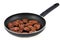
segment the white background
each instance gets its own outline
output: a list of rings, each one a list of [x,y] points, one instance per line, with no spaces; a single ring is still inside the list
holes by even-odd
[[[39,15],[45,10],[54,4],[58,2],[59,4],[60,2],[59,0],[0,0],[0,40],[60,40],[60,6],[58,7],[47,15],[48,16],[43,17],[46,19],[46,26],[44,27],[46,27],[44,31],[38,35],[37,36],[25,38],[21,37],[17,37],[10,34],[6,31],[4,27],[5,27],[4,24],[5,19],[11,15],[18,13],[25,12],[29,12],[34,13]]]

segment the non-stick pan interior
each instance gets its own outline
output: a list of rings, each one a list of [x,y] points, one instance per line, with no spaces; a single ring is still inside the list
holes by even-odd
[[[7,28],[7,25],[8,23],[13,21],[17,19],[21,19],[25,18],[32,19],[39,21],[39,23],[43,26],[41,28],[45,26],[45,21],[41,16],[31,13],[20,13],[13,15],[9,17],[5,20],[5,23],[4,23]]]

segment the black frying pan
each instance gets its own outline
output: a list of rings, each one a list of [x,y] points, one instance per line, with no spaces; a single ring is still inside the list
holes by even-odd
[[[19,13],[11,16],[6,19],[4,23],[6,30],[10,33],[17,36],[22,37],[28,37],[36,35],[43,31],[45,27],[46,22],[44,18],[43,17],[49,13],[51,11],[57,7],[58,7],[59,3],[57,3],[55,4],[42,13],[39,15],[31,13]],[[24,18],[33,19],[39,21],[40,22],[42,26],[41,29],[40,29],[37,31],[30,34],[26,34],[22,33],[24,34],[20,33],[17,33],[12,31],[8,29],[7,25],[8,23],[17,19],[23,19]]]

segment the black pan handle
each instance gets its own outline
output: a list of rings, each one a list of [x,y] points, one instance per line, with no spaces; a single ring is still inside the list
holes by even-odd
[[[45,11],[40,14],[40,16],[44,17],[45,16],[54,9],[59,6],[59,3],[57,3],[55,4],[49,8]]]

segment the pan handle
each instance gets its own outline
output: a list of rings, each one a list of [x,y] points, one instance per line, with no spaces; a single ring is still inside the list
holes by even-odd
[[[57,3],[55,4],[49,8],[45,11],[40,14],[40,16],[44,17],[45,16],[54,9],[59,6],[59,3]]]

